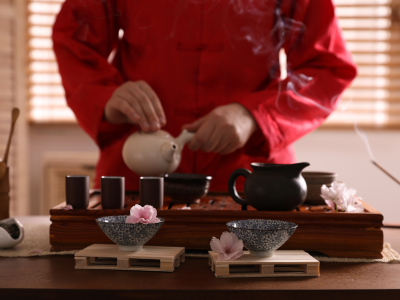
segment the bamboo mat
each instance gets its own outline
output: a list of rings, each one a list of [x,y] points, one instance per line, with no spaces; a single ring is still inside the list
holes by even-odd
[[[24,230],[24,238],[22,242],[12,248],[0,249],[0,256],[5,257],[28,257],[35,256],[58,255],[63,255],[74,254],[79,250],[67,251],[51,252],[50,249],[51,247],[49,237],[49,224],[23,224]]]
[[[321,262],[337,262],[356,263],[360,263],[364,262],[371,263],[377,262],[382,263],[400,263],[400,256],[398,252],[391,248],[391,247],[390,243],[384,243],[384,245],[383,249],[381,253],[382,253],[383,258],[379,259],[356,258],[348,258],[332,257],[324,256],[312,255],[313,257]]]
[[[400,256],[398,252],[391,248],[390,243],[385,243],[383,249],[382,254],[383,258],[379,259],[357,258],[351,258],[329,257],[324,255],[320,253],[314,252],[308,252],[311,256],[321,262],[334,262],[357,263],[400,263]],[[191,251],[187,249],[185,256],[188,257],[201,257],[208,258],[208,251],[198,250]]]
[[[79,251],[78,250],[51,252],[50,249],[51,247],[49,239],[49,224],[25,224],[24,227],[25,234],[24,239],[21,243],[12,248],[0,249],[0,257],[29,257],[36,256],[59,255],[72,255]],[[399,253],[392,249],[389,243],[385,243],[382,253],[383,259],[348,258],[342,258],[322,256],[310,253],[313,257],[321,262],[337,262],[360,263],[400,263],[400,257]],[[203,257],[208,258],[208,251],[204,250],[195,251],[187,250],[185,257]]]

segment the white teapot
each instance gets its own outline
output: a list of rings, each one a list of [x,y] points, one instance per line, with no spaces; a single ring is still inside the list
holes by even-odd
[[[163,174],[174,172],[180,163],[182,150],[185,144],[192,139],[195,134],[183,129],[182,133],[177,138],[173,138],[168,132],[161,130],[155,132],[147,133],[140,131],[134,133],[128,137],[123,146],[122,154],[124,161],[128,168],[140,176],[157,176]]]

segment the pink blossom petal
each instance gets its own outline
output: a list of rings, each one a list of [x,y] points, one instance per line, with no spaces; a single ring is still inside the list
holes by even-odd
[[[141,217],[143,208],[139,205],[137,204],[131,208],[130,213],[130,214],[136,216],[139,220]]]
[[[241,249],[240,251],[232,252],[228,254],[229,253],[223,253],[222,257],[221,258],[221,259],[220,258],[220,255],[218,255],[218,259],[219,259],[222,260],[226,261],[230,260],[234,260],[238,258],[243,255],[243,251]]]
[[[125,222],[128,223],[137,223],[138,220],[135,216],[131,215],[127,217]]]
[[[150,212],[149,221],[151,223],[158,223],[160,221],[157,217],[157,211],[154,207],[147,205],[145,206],[149,206],[149,214]]]
[[[234,259],[238,258],[243,255],[243,251],[241,249],[240,251],[232,252],[228,254],[224,254],[225,260],[236,260]]]
[[[333,201],[325,199],[325,203],[331,208],[334,209],[335,207],[334,203],[333,202]]]
[[[352,213],[360,213],[364,212],[364,206],[363,208],[362,204],[357,203],[353,205],[349,205],[347,208],[347,212]]]
[[[240,239],[235,235],[233,239],[234,239],[234,242],[230,249],[231,252],[235,252],[243,250],[243,242],[242,240],[238,240]]]
[[[240,257],[243,256],[243,250],[240,250],[233,253],[234,254],[231,258],[231,260],[235,260]]]
[[[220,238],[221,243],[225,250],[231,248],[233,243],[233,240],[232,233],[228,232],[223,232]]]
[[[149,220],[144,218],[140,218],[138,221],[138,223],[148,224],[151,222]]]
[[[224,254],[225,253],[220,253],[217,257],[218,260],[221,261],[225,261],[226,260]]]
[[[156,217],[152,219],[152,221],[151,219],[149,223],[158,223],[162,221],[158,218]]]
[[[72,205],[69,204],[67,205],[62,209],[67,210],[72,210],[73,209]]]
[[[147,224],[155,223],[159,223],[160,221],[160,219],[156,217],[150,220],[146,220]]]
[[[220,253],[224,253],[225,251],[225,250],[220,241],[220,240],[214,237],[213,237],[210,243],[211,249],[215,252]]]
[[[145,219],[149,220],[153,219],[153,215],[154,217],[156,216],[157,212],[156,211],[153,207],[149,205],[145,205],[143,208],[144,216]],[[155,216],[154,215],[155,212]]]

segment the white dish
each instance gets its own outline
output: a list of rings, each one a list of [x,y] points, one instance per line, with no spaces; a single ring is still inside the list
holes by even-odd
[[[0,220],[0,223],[12,224],[16,224],[18,226],[19,230],[19,237],[16,239],[12,238],[8,232],[4,228],[0,227],[0,248],[9,248],[14,246],[18,244],[23,240],[24,236],[24,230],[22,225],[17,219],[13,218],[10,218],[6,219]]]

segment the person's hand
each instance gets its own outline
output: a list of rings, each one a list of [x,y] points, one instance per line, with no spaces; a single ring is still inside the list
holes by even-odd
[[[248,111],[248,110],[238,103],[234,103],[223,106],[219,106],[207,115],[190,124],[183,125],[183,129],[196,133],[195,135],[189,143],[188,146],[192,151],[201,150],[207,152],[213,152],[223,154],[229,154],[244,146],[258,126],[253,117]]]
[[[166,118],[160,101],[158,97],[151,87],[145,81],[135,81],[137,82],[128,81],[120,86],[116,89],[107,103],[104,110],[105,119],[109,122],[114,124],[129,123],[139,124],[142,131],[156,131],[166,124]]]

